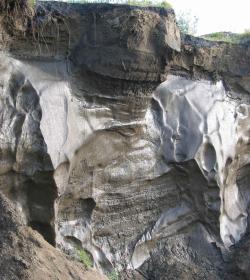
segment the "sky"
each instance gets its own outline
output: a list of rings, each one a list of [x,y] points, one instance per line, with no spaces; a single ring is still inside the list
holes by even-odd
[[[190,11],[191,14],[198,17],[197,31],[197,35],[202,35],[215,32],[224,31],[229,31],[239,33],[244,32],[245,29],[250,29],[250,0],[211,0],[207,1],[201,0],[167,0],[174,8],[176,13],[183,11]]]

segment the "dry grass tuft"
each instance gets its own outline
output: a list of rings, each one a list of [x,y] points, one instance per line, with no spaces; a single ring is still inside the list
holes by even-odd
[[[27,27],[28,23],[32,18],[34,15],[34,11],[33,6],[31,2],[27,0],[1,0],[0,3],[0,19],[1,25],[5,28],[8,33],[12,33],[15,31],[25,31]]]

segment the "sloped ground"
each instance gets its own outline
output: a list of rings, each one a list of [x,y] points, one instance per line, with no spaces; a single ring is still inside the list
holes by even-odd
[[[0,269],[0,280],[23,280],[27,279],[31,280],[56,280],[54,279],[63,280],[85,280],[83,279],[90,280],[107,279],[94,270],[87,271],[83,264],[72,260],[68,258],[61,252],[50,245],[42,238],[40,234],[29,227],[23,225],[17,212],[9,200],[1,194],[0,196]]]

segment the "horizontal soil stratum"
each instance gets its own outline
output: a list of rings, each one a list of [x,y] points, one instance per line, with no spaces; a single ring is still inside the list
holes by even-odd
[[[35,8],[24,1],[1,1],[0,6],[0,260],[0,280],[68,279],[141,279],[160,280],[221,279],[242,280],[250,278],[249,204],[250,136],[249,131],[250,109],[250,44],[232,44],[209,41],[179,33],[173,9],[146,8],[123,5],[93,4],[70,4],[58,2],[38,2]],[[88,257],[94,268],[89,269],[79,261],[79,255]]]

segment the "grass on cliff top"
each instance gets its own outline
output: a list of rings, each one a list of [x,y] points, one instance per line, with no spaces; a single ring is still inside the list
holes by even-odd
[[[213,41],[218,41],[222,42],[235,43],[233,44],[243,43],[249,41],[250,41],[250,30],[248,29],[243,33],[239,33],[223,32],[219,32],[213,33],[206,35],[202,36],[202,38]]]
[[[164,1],[157,3],[154,2],[149,0],[128,0],[127,3],[129,5],[135,6],[148,7],[148,6],[155,7],[161,7],[167,9],[172,9],[172,5],[166,1]]]

